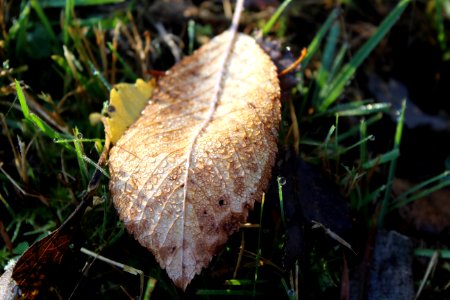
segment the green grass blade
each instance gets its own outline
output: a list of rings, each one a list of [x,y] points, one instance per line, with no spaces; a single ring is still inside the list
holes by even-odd
[[[380,228],[383,226],[385,216],[388,211],[389,200],[391,197],[392,188],[392,184],[394,179],[397,161],[397,159],[393,159],[390,163],[389,171],[386,186],[386,188],[382,204],[381,205],[381,209],[377,224],[377,227]],[[401,111],[397,125],[396,130],[394,142],[394,150],[399,150],[403,131],[404,120],[405,114],[406,104],[406,100],[403,100],[402,105]]]
[[[397,5],[381,24],[375,33],[357,52],[348,64],[344,66],[342,70],[338,74],[335,80],[330,85],[324,93],[327,97],[323,99],[317,108],[319,112],[325,111],[342,93],[345,86],[353,76],[358,68],[389,31],[396,22],[411,1],[412,0],[402,0]]]
[[[28,105],[27,105],[25,97],[18,81],[16,80],[15,79],[15,84],[17,95],[19,99],[20,105],[25,118],[28,119],[30,118],[30,114]]]
[[[257,289],[256,285],[258,280],[259,262],[260,258],[262,254],[261,248],[261,244],[262,224],[264,207],[265,199],[265,194],[263,194],[261,202],[260,217],[260,226],[258,230],[258,237],[257,252],[255,258],[255,268],[254,281],[252,295],[253,297],[257,295]]]
[[[287,224],[285,218],[285,214],[283,196],[283,185],[286,184],[286,179],[283,177],[279,177],[279,176],[277,177],[278,191],[279,196],[280,210],[281,218],[284,228],[287,228]]]
[[[224,289],[222,290],[204,289],[200,289],[196,291],[196,295],[201,296],[259,296],[264,295],[262,291],[241,290]]]
[[[446,39],[446,35],[445,31],[444,20],[442,12],[442,7],[444,4],[442,0],[435,0],[435,25],[438,32],[438,34],[437,38],[440,46],[443,51],[447,51]]]
[[[289,287],[285,279],[283,278],[281,278],[281,282],[286,292],[287,297],[288,295],[289,300],[297,300],[296,295],[295,297],[295,293],[293,293],[293,290],[289,288]]]
[[[312,104],[315,108],[317,102],[320,98],[321,92],[325,90],[324,88],[329,80],[332,63],[334,59],[337,44],[340,31],[340,26],[338,22],[334,22],[329,32],[322,58],[321,65],[315,77],[316,84],[314,89],[314,93],[312,99]]]
[[[407,191],[397,197],[391,205],[390,211],[403,206],[411,202],[425,197],[438,190],[450,185],[450,171],[446,171],[417,185],[413,187]],[[430,185],[436,183],[434,182],[438,183],[434,185]],[[424,187],[429,186],[428,189]]]
[[[333,65],[331,67],[330,73],[330,77],[328,78],[335,78],[336,75],[338,71],[341,67],[343,63],[344,59],[349,47],[349,45],[346,41],[345,43],[343,43],[334,59]]]
[[[343,133],[340,134],[338,138],[338,142],[340,143],[349,138],[353,136],[359,132],[359,127],[354,126],[347,131]],[[382,113],[378,113],[373,116],[369,118],[365,121],[367,127],[368,127],[377,122],[381,120],[383,116]]]
[[[70,24],[72,23],[73,16],[74,10],[74,0],[66,0],[65,3],[64,18],[63,37],[63,41],[65,45],[67,45],[69,41],[69,32],[68,32]]]
[[[368,143],[364,142],[360,144],[360,164],[364,164],[368,159],[368,149],[367,144]],[[366,141],[367,137],[367,126],[364,119],[360,121],[360,141]]]
[[[80,6],[87,6],[104,5],[122,3],[126,1],[124,0],[74,0],[74,5],[75,7]],[[62,8],[66,6],[66,4],[67,0],[44,0],[40,1],[43,7],[56,8]]]
[[[52,40],[57,41],[57,39],[56,35],[51,26],[49,21],[40,4],[37,0],[31,0],[30,2],[31,6],[34,10],[35,11],[44,27],[51,38]]]
[[[112,88],[108,81],[105,78],[102,73],[97,70],[92,62],[90,60],[86,62],[88,63],[88,65],[93,76],[99,79],[100,83],[110,92]]]
[[[284,1],[278,8],[273,15],[266,24],[263,28],[262,31],[263,36],[267,35],[270,31],[276,22],[277,22],[281,15],[287,7],[292,1],[293,0],[284,0]]]
[[[402,194],[397,197],[398,200],[404,199],[411,194],[412,194],[429,185],[437,181],[441,181],[445,179],[450,175],[450,171],[447,170],[442,173],[427,180],[422,182],[423,183],[418,184]]]
[[[427,249],[419,248],[414,250],[414,255],[419,256],[421,256],[432,257],[436,251],[435,249]],[[438,250],[440,257],[444,259],[450,259],[450,250],[446,249],[441,249],[439,250]]]
[[[362,165],[362,169],[367,170],[372,168],[378,165],[381,165],[392,161],[397,159],[400,155],[400,153],[398,149],[394,149],[381,155],[369,161],[368,161]]]
[[[313,119],[318,117],[334,115],[335,114],[341,117],[346,116],[361,116],[383,112],[388,112],[392,105],[388,103],[369,103],[369,101],[357,101],[343,104],[339,104],[323,112],[315,114],[312,118]]]
[[[120,62],[124,69],[124,74],[130,79],[134,81],[138,78],[138,77],[134,71],[131,68],[125,61],[122,57],[116,50],[110,42],[108,42],[107,45],[110,50],[117,58],[119,62]]]
[[[74,133],[74,135],[76,138],[73,143],[74,143],[75,149],[80,170],[82,179],[82,182],[84,186],[87,184],[89,176],[89,171],[88,173],[87,165],[84,158],[84,152],[82,143],[77,139],[79,138],[83,138],[81,134],[75,126]]]
[[[190,19],[188,22],[187,32],[188,34],[188,41],[189,39],[188,46],[188,54],[190,55],[193,53],[194,49],[195,34],[195,30],[196,24],[194,20]]]
[[[369,194],[360,201],[358,205],[358,209],[360,209],[368,205],[369,203],[374,202],[385,189],[387,187],[384,185],[382,185]]]
[[[307,66],[312,57],[316,54],[319,48],[320,43],[327,33],[340,13],[340,9],[339,8],[335,8],[330,14],[315,36],[314,38],[309,45],[307,49],[307,54],[301,64],[303,69]]]

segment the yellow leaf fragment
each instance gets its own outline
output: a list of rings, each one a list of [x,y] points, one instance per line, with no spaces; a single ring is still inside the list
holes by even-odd
[[[226,32],[213,39],[190,56],[179,62],[160,79],[151,99],[143,111],[142,115],[125,133],[111,150],[109,166],[111,175],[110,188],[115,206],[128,231],[145,247],[149,249],[177,286],[184,290],[194,276],[209,264],[213,256],[224,245],[231,234],[239,229],[241,223],[245,222],[249,211],[260,198],[269,181],[277,150],[277,138],[280,119],[280,90],[276,68],[268,56],[257,44],[253,38],[243,34],[236,35],[233,41],[230,32]]]
[[[144,108],[152,94],[153,89],[156,83],[153,79],[147,82],[141,79],[137,79],[136,84],[120,83],[113,87],[110,93],[110,100],[108,110],[109,117],[103,117],[103,121],[105,128],[105,134],[110,140],[112,144],[115,144],[123,134],[128,127],[139,118],[141,112]]]

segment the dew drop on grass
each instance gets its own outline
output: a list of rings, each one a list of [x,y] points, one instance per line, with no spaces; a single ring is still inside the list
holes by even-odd
[[[76,139],[83,139],[83,134],[82,133],[78,133],[76,137],[78,138]]]
[[[286,178],[282,177],[278,177],[278,181],[279,185],[283,186],[284,185],[286,184]]]

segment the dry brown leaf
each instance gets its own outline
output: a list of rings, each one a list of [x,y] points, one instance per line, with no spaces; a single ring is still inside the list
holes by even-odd
[[[194,276],[207,266],[213,256],[247,217],[249,209],[253,208],[255,200],[259,200],[269,180],[277,149],[277,132],[280,120],[280,90],[276,69],[271,60],[252,38],[243,34],[236,35],[234,43],[230,43],[231,33],[225,32],[173,67],[159,82],[151,99],[140,117],[124,134],[110,152],[110,188],[115,206],[126,227],[142,245],[148,248],[178,287],[185,289]]]

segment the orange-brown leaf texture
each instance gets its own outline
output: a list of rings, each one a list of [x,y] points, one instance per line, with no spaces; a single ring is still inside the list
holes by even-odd
[[[124,134],[110,152],[110,188],[115,206],[126,227],[143,246],[148,248],[178,287],[185,289],[194,276],[208,265],[213,255],[224,245],[231,234],[239,229],[240,223],[245,221],[256,200],[260,199],[270,177],[277,149],[277,137],[280,118],[280,90],[276,69],[271,60],[252,38],[243,34],[236,34],[233,44],[228,43],[233,35],[229,32],[224,32],[173,67],[160,81],[142,115]]]

